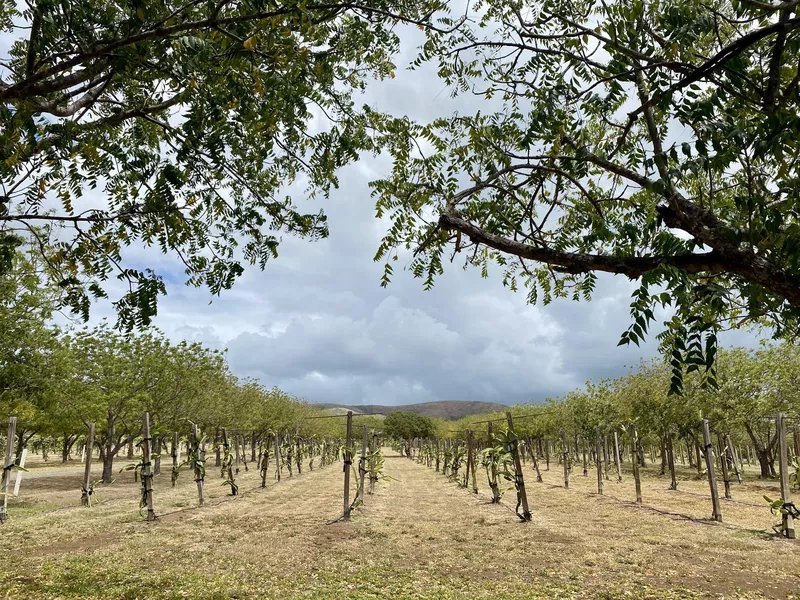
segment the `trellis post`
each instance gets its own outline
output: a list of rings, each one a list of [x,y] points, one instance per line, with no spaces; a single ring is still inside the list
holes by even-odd
[[[0,487],[0,492],[8,493],[10,487],[11,477],[11,470],[15,463],[14,446],[14,442],[17,420],[17,416],[11,416],[8,423],[7,446],[5,457],[5,464],[2,473],[2,487]],[[8,495],[4,494],[2,504],[0,507],[0,524],[6,521],[8,517],[7,509],[8,499]]]
[[[95,424],[91,422],[88,426],[88,435],[85,450],[85,465],[81,500],[83,506],[91,507],[91,496],[92,492],[91,487],[91,467],[95,434]]]
[[[725,439],[732,461],[735,473],[739,484],[743,483],[740,467],[740,462],[738,457],[734,446],[731,440],[730,435],[726,434]]]
[[[512,455],[515,467],[515,474],[517,486],[523,511],[522,517],[524,521],[530,521],[531,517],[526,492],[522,468],[518,450],[518,439],[513,430],[513,421],[511,412],[507,410],[506,414],[509,431],[512,437]]]
[[[171,452],[172,462],[172,473],[171,482],[172,488],[176,486],[179,465],[178,462],[179,438],[177,430],[176,432],[173,432],[173,436]]]
[[[204,496],[205,450],[201,449],[198,430],[198,426],[193,423],[192,433],[193,437],[194,453],[199,464],[193,465],[194,469],[195,479],[198,491],[199,505],[203,507],[204,501]]]
[[[350,491],[350,467],[352,463],[352,455],[351,451],[352,439],[352,411],[348,411],[346,417],[346,439],[343,459],[344,481],[344,509],[343,520],[350,520],[350,503],[349,499]]]
[[[146,412],[144,418],[143,462],[142,469],[142,484],[144,488],[147,511],[147,521],[152,521],[156,520],[153,504],[153,494],[152,483],[153,473],[151,461],[151,454],[150,417],[150,413]]]
[[[724,447],[722,435],[718,433],[718,444],[720,456],[720,462],[724,485],[724,493],[726,499],[731,499],[731,491],[729,478],[727,449]]]
[[[281,460],[279,440],[279,436],[277,430],[274,433],[274,448],[276,467],[276,478],[279,483],[281,479]]]
[[[569,470],[568,466],[569,456],[569,450],[567,444],[565,431],[562,430],[563,459],[564,485],[565,489],[569,489]]]
[[[713,445],[711,441],[709,422],[705,417],[702,421],[705,456],[709,484],[711,493],[713,510],[712,515],[713,520],[720,522],[722,521],[722,516],[719,496],[715,471],[713,452]]]
[[[370,449],[370,480],[369,493],[371,496],[374,492],[374,487],[377,476],[375,472],[376,465],[375,460],[375,453],[377,449],[377,433],[373,433],[372,438]]]
[[[367,471],[366,466],[366,454],[368,439],[367,425],[363,424],[361,455],[359,463],[359,480],[358,497],[363,504],[364,498],[364,489],[365,479]]]
[[[618,482],[622,482],[622,476],[620,454],[618,436],[616,429],[614,432],[614,443],[615,461],[618,478]]]
[[[631,455],[634,480],[635,484],[636,502],[638,504],[642,504],[641,483],[640,477],[638,447],[639,442],[638,439],[638,433],[634,424],[630,424],[631,446]]]
[[[474,438],[474,432],[470,429],[468,433],[472,450],[472,456],[471,469],[470,474],[472,479],[472,483],[473,493],[477,494],[478,492],[477,480],[476,471],[476,456]]]
[[[778,413],[776,425],[778,440],[779,463],[781,495],[784,505],[791,505],[791,487],[789,483],[788,454],[786,435],[785,413]],[[794,519],[792,514],[787,510],[782,516],[782,527],[783,535],[790,539],[795,539]]]
[[[603,496],[603,481],[602,458],[602,450],[601,443],[602,445],[601,437],[600,426],[596,426],[596,446],[595,451],[596,455],[597,485],[598,494]]]

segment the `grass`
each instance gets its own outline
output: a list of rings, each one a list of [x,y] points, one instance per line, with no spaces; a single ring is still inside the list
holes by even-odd
[[[21,498],[10,503],[10,519],[0,530],[0,598],[99,599],[370,598],[654,598],[797,598],[800,590],[800,543],[777,539],[767,533],[773,520],[760,496],[771,493],[774,483],[755,480],[733,487],[734,498],[759,506],[723,502],[724,524],[711,524],[707,485],[684,469],[679,489],[689,493],[667,491],[669,480],[645,469],[643,489],[644,501],[662,512],[634,506],[632,477],[605,482],[606,497],[595,495],[596,477],[592,469],[585,478],[577,464],[568,490],[562,489],[562,470],[554,462],[537,485],[529,465],[525,468],[533,523],[522,524],[513,513],[511,491],[500,505],[491,505],[485,478],[479,478],[479,496],[457,487],[441,475],[387,450],[385,472],[397,480],[377,483],[376,490],[354,514],[351,523],[326,524],[341,514],[341,462],[261,489],[257,470],[238,474],[242,496],[230,499],[211,457],[206,480],[206,507],[196,509],[196,490],[192,477],[183,472],[176,488],[170,488],[168,462],[154,481],[155,507],[162,516],[156,523],[144,523],[138,512],[138,488],[128,473],[99,493],[105,502],[88,510],[79,506],[81,476],[69,469],[46,471],[45,475],[23,481]]]

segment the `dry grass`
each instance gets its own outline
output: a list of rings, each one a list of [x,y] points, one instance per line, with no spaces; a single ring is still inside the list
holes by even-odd
[[[545,484],[537,484],[529,466],[525,469],[534,522],[522,525],[506,506],[489,505],[485,479],[479,471],[480,493],[477,497],[427,468],[387,451],[386,472],[397,480],[381,482],[349,523],[325,524],[341,514],[341,463],[298,476],[260,491],[256,472],[240,473],[241,498],[229,499],[216,470],[209,466],[206,507],[194,510],[197,492],[187,471],[176,489],[169,488],[169,465],[156,480],[155,502],[162,519],[149,525],[138,515],[138,489],[128,473],[100,494],[107,502],[91,509],[78,508],[80,475],[43,472],[49,476],[24,481],[22,503],[12,502],[11,520],[0,529],[0,552],[6,558],[0,567],[0,598],[220,598],[692,598],[709,596],[731,598],[796,598],[800,587],[800,544],[767,535],[773,520],[761,498],[764,486],[756,482],[733,487],[734,498],[760,506],[723,503],[723,526],[663,513],[680,513],[698,520],[711,514],[705,482],[682,480],[679,488],[701,496],[667,491],[668,481],[647,472],[643,492],[645,503],[663,509],[662,513],[617,502],[633,500],[633,484],[627,472],[623,483],[606,482],[606,498],[591,493],[597,484],[593,470],[584,478],[578,465],[568,491],[560,487],[564,475],[555,463],[544,473]],[[513,491],[503,501],[512,504]]]

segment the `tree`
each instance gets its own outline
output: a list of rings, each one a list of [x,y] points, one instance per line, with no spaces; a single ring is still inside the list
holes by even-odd
[[[436,433],[436,426],[433,420],[428,417],[407,411],[393,411],[388,414],[384,420],[384,432],[387,437],[392,437],[401,440],[411,440],[415,438],[422,438],[433,437]],[[410,453],[410,447],[406,450]]]
[[[0,67],[0,226],[4,232],[24,233],[41,241],[41,252],[54,270],[70,307],[86,319],[91,297],[107,297],[106,280],[114,274],[128,289],[115,303],[121,325],[128,329],[149,324],[166,287],[156,271],[125,265],[125,249],[133,245],[151,246],[181,258],[191,285],[206,285],[214,294],[230,287],[248,263],[262,268],[277,254],[280,234],[289,233],[316,240],[328,234],[323,213],[304,213],[283,193],[292,182],[304,182],[308,196],[326,195],[338,182],[334,171],[373,146],[362,115],[351,98],[370,76],[394,76],[391,58],[399,44],[393,29],[400,22],[433,28],[432,14],[443,6],[442,0],[383,0],[332,2],[258,0],[254,2],[199,2],[139,0],[128,2],[69,0],[62,2],[31,2],[21,13],[9,2],[0,3],[0,33],[17,40]],[[46,235],[33,226],[52,223],[50,247]],[[0,238],[5,253],[14,236]],[[320,126],[308,126],[317,117]]]
[[[384,284],[388,283],[398,248],[414,249],[411,271],[430,287],[443,268],[446,253],[466,253],[465,263],[487,271],[491,262],[501,266],[504,286],[527,287],[530,302],[564,296],[590,298],[599,272],[618,274],[639,282],[631,308],[632,323],[620,343],[637,343],[648,333],[657,306],[673,308],[676,317],[666,322],[661,340],[673,363],[672,390],[681,390],[683,368],[703,371],[712,382],[718,327],[766,324],[779,337],[796,337],[800,323],[800,228],[797,209],[800,174],[800,17],[797,2],[700,1],[555,0],[534,4],[505,0],[485,0],[474,5],[472,18],[451,33],[430,32],[416,64],[433,60],[454,94],[473,93],[485,99],[480,111],[416,125],[404,119],[378,118],[395,161],[391,176],[373,183],[379,215],[389,214],[393,222],[375,258],[387,260]]]
[[[56,419],[53,409],[57,401],[57,392],[64,364],[62,350],[58,337],[58,330],[48,324],[59,298],[59,293],[46,283],[47,274],[41,262],[24,247],[19,249],[15,243],[10,243],[8,254],[1,259],[6,262],[6,269],[0,269],[0,416],[6,418],[11,415],[18,416],[16,456],[33,436],[50,427]]]

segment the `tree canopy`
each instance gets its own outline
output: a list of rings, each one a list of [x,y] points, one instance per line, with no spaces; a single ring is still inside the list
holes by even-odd
[[[389,437],[404,440],[416,438],[422,438],[431,437],[436,434],[437,429],[434,422],[431,418],[408,411],[393,411],[388,414],[384,420],[384,434]]]
[[[599,272],[618,274],[640,282],[631,302],[632,323],[620,343],[639,343],[653,323],[657,306],[675,312],[659,336],[673,363],[672,390],[681,390],[683,368],[703,371],[712,382],[718,328],[763,323],[779,336],[796,337],[800,320],[800,223],[798,219],[800,168],[800,5],[796,2],[662,0],[549,0],[539,3],[499,0],[476,1],[463,25],[448,33],[430,31],[416,65],[432,62],[455,95],[472,94],[484,99],[480,111],[417,124],[387,117],[381,125],[396,132],[390,140],[395,163],[391,175],[373,184],[379,211],[393,220],[376,258],[387,259],[386,283],[397,249],[413,249],[412,271],[430,288],[447,258],[463,253],[465,263],[487,272],[492,262],[502,267],[504,284],[514,290],[525,287],[531,302],[559,297],[590,298]]]
[[[230,287],[248,263],[262,267],[278,254],[280,235],[287,233],[315,240],[328,234],[324,214],[303,212],[285,192],[290,184],[304,185],[307,196],[325,195],[338,184],[336,170],[372,146],[362,114],[352,100],[352,92],[363,87],[367,78],[394,76],[391,59],[399,43],[393,28],[401,21],[431,27],[431,14],[444,5],[440,0],[371,0],[367,2],[316,2],[303,0],[239,2],[137,0],[130,2],[75,0],[55,2],[44,0],[18,10],[13,2],[0,2],[0,34],[16,38],[9,56],[0,61],[0,220],[4,255],[20,233],[35,238],[73,310],[87,318],[91,297],[106,297],[110,276],[122,281],[127,290],[114,301],[123,328],[149,325],[166,286],[158,273],[145,267],[132,268],[124,259],[130,246],[151,246],[182,260],[189,285],[205,285],[214,293]]]

